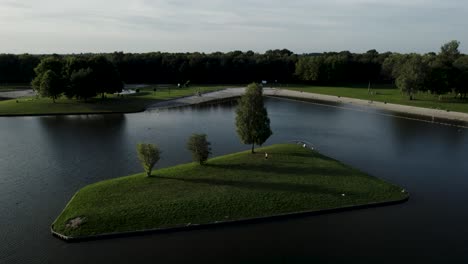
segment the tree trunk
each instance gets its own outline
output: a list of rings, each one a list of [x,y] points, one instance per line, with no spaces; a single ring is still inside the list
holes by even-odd
[[[255,153],[254,149],[254,145],[255,145],[253,142],[251,152],[253,155]]]

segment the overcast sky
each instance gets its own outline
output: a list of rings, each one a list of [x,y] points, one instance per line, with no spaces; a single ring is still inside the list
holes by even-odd
[[[188,52],[193,51],[208,52],[237,50],[263,52],[269,49],[286,48],[298,53],[349,50],[353,52],[363,52],[374,48],[381,52],[389,51],[421,53],[438,50],[443,43],[455,39],[461,41],[461,51],[468,54],[468,0],[462,0],[287,0],[199,0],[195,1],[185,0],[0,0],[0,53],[67,53],[123,51],[128,52],[147,52],[151,51]]]

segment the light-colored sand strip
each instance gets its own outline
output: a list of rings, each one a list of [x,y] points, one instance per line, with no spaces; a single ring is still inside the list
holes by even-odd
[[[213,101],[226,99],[235,97],[239,97],[245,93],[245,88],[229,88],[217,91],[203,94],[202,96],[197,96],[197,95],[185,97],[180,98],[172,100],[159,102],[151,105],[147,107],[147,110],[152,110],[162,108],[168,108],[184,106],[193,105]]]
[[[11,99],[12,99],[29,96],[34,96],[36,95],[34,91],[31,89],[27,89],[29,90],[20,90],[4,92],[0,92],[0,98]]]
[[[402,105],[379,102],[343,97],[334,96],[310,93],[288,90],[272,88],[264,88],[264,95],[269,96],[289,97],[292,98],[316,100],[321,101],[339,103],[349,104],[362,107],[364,109],[368,108],[373,109],[380,109],[402,113],[452,120],[459,121],[468,122],[468,114],[457,112],[449,112],[442,110],[424,108]],[[221,100],[240,96],[245,93],[245,88],[230,88],[219,91],[207,93],[201,96],[191,96],[168,101],[160,102],[154,104],[148,107],[148,110],[151,110],[161,108],[168,108],[199,104],[217,100]]]
[[[340,97],[327,95],[308,93],[303,92],[279,89],[265,89],[265,95],[273,95],[277,96],[299,98],[332,102],[350,104],[363,107],[374,108],[397,112],[423,116],[468,122],[468,114],[457,112],[448,112],[444,110],[440,110],[410,106],[380,102],[357,99],[344,97]]]

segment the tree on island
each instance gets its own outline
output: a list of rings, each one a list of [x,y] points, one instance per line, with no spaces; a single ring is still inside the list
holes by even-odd
[[[147,177],[150,177],[151,175],[152,170],[155,164],[159,161],[161,152],[157,146],[153,144],[149,144],[141,143],[137,145],[137,149],[138,157],[146,173]]]
[[[206,134],[192,134],[187,143],[187,147],[191,152],[193,161],[195,161],[202,165],[207,161],[209,156],[211,153],[211,149],[210,147],[211,143],[207,141],[206,136]]]
[[[270,119],[268,118],[268,114],[263,102],[263,88],[254,82],[247,87],[245,95],[243,95],[239,101],[239,104],[236,111],[236,122],[237,132],[242,143],[247,144],[252,144],[252,153],[255,153],[254,148],[255,144],[262,145],[272,134],[270,126]]]

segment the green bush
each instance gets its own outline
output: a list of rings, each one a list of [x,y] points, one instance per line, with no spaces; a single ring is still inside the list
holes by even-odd
[[[206,138],[206,134],[192,134],[187,143],[187,148],[191,151],[193,160],[197,162],[201,165],[203,165],[208,159],[208,158],[211,153],[210,142],[208,142]]]

